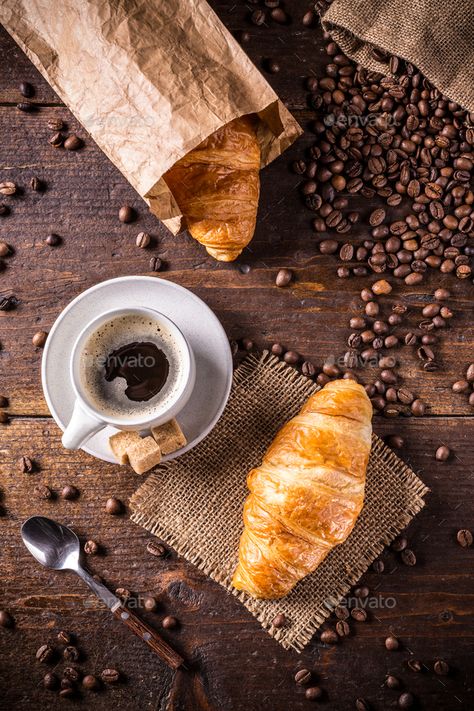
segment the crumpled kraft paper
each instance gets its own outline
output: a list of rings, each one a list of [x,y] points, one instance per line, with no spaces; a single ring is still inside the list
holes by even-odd
[[[181,213],[162,176],[173,164],[221,126],[244,114],[257,113],[261,120],[259,131],[263,167],[285,150],[302,131],[266,81],[221,22],[205,0],[39,0],[1,0],[0,21],[104,152],[148,203],[152,211],[176,234],[181,227]]]

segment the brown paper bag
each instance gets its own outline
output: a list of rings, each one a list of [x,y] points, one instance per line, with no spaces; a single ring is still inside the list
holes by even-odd
[[[257,113],[261,120],[259,131],[263,167],[278,156],[301,133],[301,129],[263,77],[204,0],[44,0],[1,0],[0,21],[101,148],[150,206],[152,211],[176,234],[181,228],[181,213],[162,176],[173,164],[221,126],[241,115]]]

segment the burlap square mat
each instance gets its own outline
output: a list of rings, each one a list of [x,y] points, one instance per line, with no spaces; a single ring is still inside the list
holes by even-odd
[[[257,465],[279,427],[298,412],[303,403],[319,386],[273,356],[265,352],[261,357],[249,356],[235,372],[232,392],[224,413],[214,430],[200,445],[176,460],[158,467],[131,498],[132,520],[168,543],[178,552],[235,595],[250,611],[267,631],[285,647],[301,651],[324,620],[382,550],[409,522],[424,505],[423,496],[427,490],[422,481],[375,435],[367,475],[366,498],[364,508],[352,533],[346,542],[332,551],[316,572],[306,578],[285,598],[275,601],[255,600],[231,587],[230,582],[236,563],[239,540],[242,530],[242,506],[247,495],[246,476],[250,469]],[[272,621],[278,612],[284,612],[289,622],[285,628],[275,629]]]

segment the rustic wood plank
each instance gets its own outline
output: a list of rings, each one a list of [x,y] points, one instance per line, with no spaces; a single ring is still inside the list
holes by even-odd
[[[143,613],[147,621],[158,626],[164,614],[175,614],[182,623],[179,631],[163,631],[163,636],[191,661],[195,675],[182,673],[175,680],[170,709],[236,709],[284,711],[308,707],[291,677],[301,665],[315,670],[328,694],[329,708],[350,709],[356,696],[365,695],[378,708],[386,708],[394,695],[381,687],[386,672],[396,673],[422,698],[422,709],[470,708],[474,700],[469,680],[474,672],[471,649],[474,618],[471,551],[458,546],[454,537],[459,527],[473,527],[471,487],[474,452],[474,418],[436,418],[436,430],[429,419],[378,423],[379,435],[398,431],[407,438],[404,456],[432,490],[427,506],[409,527],[409,540],[419,559],[415,569],[401,565],[393,553],[385,552],[386,573],[367,573],[362,580],[371,590],[371,599],[384,601],[371,613],[371,623],[353,625],[354,634],[334,649],[314,640],[301,656],[281,649],[238,602],[180,558],[157,559],[145,552],[149,534],[126,519],[105,514],[104,503],[110,495],[119,495],[125,502],[142,479],[127,469],[94,461],[88,454],[63,451],[56,426],[48,419],[15,418],[1,433],[0,489],[6,515],[1,519],[3,572],[0,593],[1,606],[11,611],[16,620],[16,630],[1,630],[0,666],[9,681],[6,699],[12,708],[25,709],[50,699],[50,694],[37,688],[44,669],[32,659],[38,646],[62,628],[76,632],[86,655],[82,669],[99,672],[105,665],[116,666],[126,674],[129,683],[107,690],[101,698],[104,707],[151,708],[164,671],[159,661],[148,649],[108,616],[107,612],[84,606],[83,599],[91,600],[81,582],[72,575],[50,573],[38,567],[20,543],[19,525],[31,513],[46,514],[73,526],[83,540],[91,537],[101,544],[104,554],[89,559],[91,568],[113,589],[121,585],[140,595],[155,594],[160,603],[158,613]],[[440,655],[452,665],[454,674],[442,680],[445,687],[428,671],[419,677],[403,668],[410,654],[429,665]],[[40,481],[58,492],[67,482],[76,485],[82,493],[77,501],[34,501],[31,488]],[[23,453],[34,457],[40,471],[30,475],[19,473],[16,462]],[[442,441],[453,449],[453,459],[443,464],[435,462],[433,452]],[[382,643],[389,632],[399,636],[404,646],[400,652],[387,653]],[[47,708],[57,708],[51,700]]]

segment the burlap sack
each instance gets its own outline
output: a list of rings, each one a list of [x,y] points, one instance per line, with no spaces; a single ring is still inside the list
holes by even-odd
[[[347,55],[364,66],[386,74],[388,70],[387,64],[377,62],[370,53],[370,46],[374,45],[411,62],[444,94],[470,111],[474,111],[474,84],[472,80],[472,67],[474,63],[474,15],[472,3],[468,0],[334,0],[323,16],[323,25]]]
[[[305,579],[285,598],[275,601],[255,600],[231,587],[230,582],[236,563],[238,546],[242,528],[242,506],[247,495],[246,477],[249,470],[258,463],[280,426],[297,413],[308,396],[318,388],[315,384],[266,352],[261,358],[251,356],[235,371],[233,388],[226,410],[212,433],[198,446],[178,459],[159,467],[134,494],[131,501],[132,519],[171,545],[182,555],[239,598],[266,630],[285,647],[301,651],[319,626],[387,544],[401,531],[424,505],[423,496],[427,490],[418,477],[375,435],[367,476],[366,498],[363,510],[349,539],[330,554],[316,572]],[[279,630],[271,625],[277,612],[283,612],[290,623]]]

